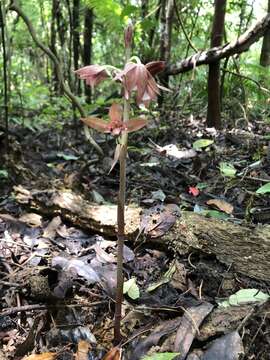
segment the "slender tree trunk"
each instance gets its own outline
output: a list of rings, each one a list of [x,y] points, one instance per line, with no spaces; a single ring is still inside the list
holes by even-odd
[[[80,45],[80,28],[79,30],[80,22],[80,18],[79,14],[80,6],[80,0],[73,0],[73,58],[74,68],[77,69],[79,68]],[[75,82],[75,88],[79,96],[81,93],[80,82],[76,77]]]
[[[73,53],[73,16],[71,7],[70,0],[66,0],[66,5],[68,13],[69,23],[69,30],[68,45],[68,49],[67,54],[68,52],[67,61],[67,68],[68,82],[70,87],[73,92],[75,92],[75,76],[72,76],[72,72],[71,67],[72,69]]]
[[[58,0],[52,0],[52,4],[51,21],[51,30],[50,48],[54,55],[58,58],[57,54],[56,45],[56,21],[58,4]],[[54,62],[52,62],[52,79],[53,89],[57,94],[59,91],[59,85],[58,81],[57,72],[56,66]]]
[[[207,126],[210,127],[221,128],[221,117],[220,94],[220,62],[218,61],[209,65],[208,82],[208,99],[207,122]],[[215,0],[215,9],[213,23],[211,38],[211,47],[221,46],[224,32],[224,25],[226,9],[226,0]]]
[[[93,22],[93,10],[86,7],[85,9],[84,20],[84,32],[83,37],[84,35],[83,54],[83,60],[84,66],[90,65],[92,61],[92,42]],[[91,104],[91,96],[92,96],[91,92],[91,88],[85,84],[85,91],[86,101]]]
[[[3,64],[3,68],[4,90],[4,110],[5,132],[5,151],[7,155],[8,153],[9,143],[9,139],[8,135],[9,131],[9,124],[8,103],[8,81],[7,72],[8,74],[7,65],[8,61],[7,59],[6,46],[5,25],[6,27],[5,17],[5,13],[4,4],[3,6],[1,1],[0,4],[0,14],[1,36],[2,48]]]
[[[161,7],[161,16],[160,20],[161,24],[161,31],[160,54],[160,59],[168,63],[170,59],[171,51],[171,38],[173,18],[174,4],[174,0],[162,0]],[[169,76],[167,74],[159,76],[161,81],[164,86],[168,87],[169,80]],[[163,100],[163,96],[159,96],[158,102],[161,107]]]
[[[270,28],[267,29],[264,35],[262,47],[261,52],[260,60],[260,64],[265,67],[266,67],[270,66]],[[268,0],[268,13],[270,13],[270,0]]]

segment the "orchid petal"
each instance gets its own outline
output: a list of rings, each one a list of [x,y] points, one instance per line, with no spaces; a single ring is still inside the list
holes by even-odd
[[[81,118],[82,121],[88,126],[98,131],[103,132],[103,133],[110,132],[108,129],[108,122],[102,119],[94,117],[89,117],[85,118]]]
[[[133,132],[139,130],[144,127],[147,123],[147,120],[144,118],[134,118],[132,119],[131,119],[127,122],[125,124],[127,127],[127,131],[128,133]]]

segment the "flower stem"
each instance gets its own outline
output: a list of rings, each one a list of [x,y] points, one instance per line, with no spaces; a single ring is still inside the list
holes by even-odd
[[[127,131],[123,131],[121,135],[121,149],[119,158],[120,168],[120,180],[118,197],[117,216],[118,235],[117,258],[117,279],[116,298],[115,311],[114,334],[114,342],[116,346],[121,342],[122,338],[120,329],[121,321],[122,306],[123,292],[123,252],[125,233],[125,206],[126,184],[126,161],[127,153],[128,135]],[[130,106],[129,100],[124,99],[123,121],[124,123],[129,120]],[[127,62],[130,57],[131,49],[130,47],[126,47],[125,52],[125,62]]]

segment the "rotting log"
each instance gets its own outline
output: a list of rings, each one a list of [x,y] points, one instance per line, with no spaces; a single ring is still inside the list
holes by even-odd
[[[232,266],[235,271],[260,280],[270,280],[270,268],[269,264],[270,254],[270,225],[251,227],[236,224],[232,222],[208,218],[191,212],[182,212],[172,228],[165,234],[158,238],[148,238],[147,241],[155,244],[161,245],[183,255],[196,251],[215,255],[220,262]],[[70,222],[77,226],[112,237],[116,235],[116,218],[117,210],[116,205],[101,205],[93,204],[85,200],[81,196],[69,191],[29,191],[20,186],[14,188],[17,201],[28,206],[33,210],[48,216],[60,215],[62,219]],[[126,238],[134,241],[139,229],[142,209],[135,206],[129,206],[126,211]]]

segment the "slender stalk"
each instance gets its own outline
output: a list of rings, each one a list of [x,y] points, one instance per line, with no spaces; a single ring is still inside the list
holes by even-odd
[[[123,293],[123,250],[125,234],[125,206],[126,184],[126,165],[127,151],[128,135],[127,131],[123,131],[121,135],[121,150],[119,159],[120,167],[120,180],[118,198],[117,217],[118,235],[117,258],[117,278],[116,299],[115,310],[114,333],[114,342],[117,346],[121,341],[121,334],[120,330],[121,320],[122,305]],[[124,123],[129,120],[130,106],[129,100],[124,99],[123,120]],[[131,50],[130,46],[126,47],[125,54],[125,63],[129,60],[131,54]]]

